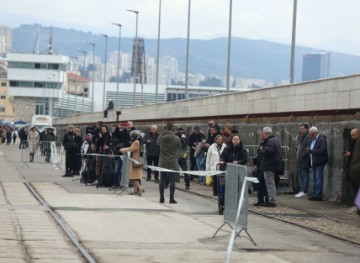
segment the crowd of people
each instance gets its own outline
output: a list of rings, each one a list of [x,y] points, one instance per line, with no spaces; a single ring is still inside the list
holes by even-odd
[[[114,124],[109,128],[100,121],[86,129],[86,133],[84,137],[79,128],[69,125],[62,141],[66,153],[64,178],[82,174],[82,182],[87,183],[95,183],[99,186],[105,186],[112,190],[120,189],[122,162],[121,155],[130,152],[131,159],[144,157],[147,165],[169,169],[175,172],[160,172],[156,169],[146,168],[146,181],[154,180],[159,183],[160,204],[164,202],[164,189],[170,187],[169,203],[177,203],[175,196],[175,183],[180,181],[180,171],[212,171],[220,169],[227,163],[232,163],[245,165],[249,163],[248,152],[241,139],[238,130],[230,124],[226,124],[222,129],[214,120],[209,120],[207,132],[203,132],[199,126],[195,126],[193,130],[188,136],[182,128],[168,122],[161,132],[154,123],[149,128],[149,132],[144,134],[137,129],[131,121]],[[317,127],[310,127],[306,124],[301,124],[299,128],[299,140],[294,145],[297,155],[296,164],[298,176],[300,180],[300,191],[296,193],[295,198],[307,197],[309,201],[323,201],[324,168],[328,161],[328,149],[326,136],[319,131]],[[264,127],[259,133],[259,142],[256,156],[253,160],[253,175],[260,179],[257,188],[257,201],[253,204],[257,206],[276,207],[276,190],[280,174],[284,174],[284,166],[280,143],[274,135],[271,127]],[[51,160],[49,147],[39,147],[40,142],[49,142],[58,140],[52,128],[45,129],[40,133],[35,127],[16,129],[0,126],[0,143],[10,144],[20,139],[19,149],[28,148],[30,161],[34,161],[34,155],[39,148],[47,163]],[[343,154],[346,161],[346,178],[350,181],[355,194],[359,191],[360,179],[359,163],[360,139],[360,129],[351,129],[351,143]],[[217,176],[211,176],[212,183],[205,180],[206,176],[197,176],[185,173],[184,178],[185,189],[189,191],[191,182],[203,185],[212,185],[213,195],[219,195]],[[141,196],[145,191],[141,184],[142,174],[142,166],[131,165],[129,178],[133,187],[132,194]],[[308,195],[310,174],[312,174],[312,194]],[[349,211],[358,212],[357,206],[352,206]]]

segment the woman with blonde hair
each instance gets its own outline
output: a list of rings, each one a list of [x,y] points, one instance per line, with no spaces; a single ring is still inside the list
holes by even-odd
[[[131,146],[127,148],[122,148],[121,147],[120,152],[124,153],[129,152],[131,153],[131,158],[134,159],[139,158],[141,155],[141,138],[139,130],[135,130],[130,132],[131,144]],[[134,181],[134,191],[129,194],[133,194],[141,196],[144,191],[145,193],[145,190],[141,187],[140,182],[140,181],[142,177],[142,166],[140,166],[134,167],[131,162],[130,168],[130,172],[129,179]]]

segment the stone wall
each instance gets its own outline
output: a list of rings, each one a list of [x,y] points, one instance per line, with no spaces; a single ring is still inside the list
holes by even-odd
[[[30,122],[31,120],[31,116],[35,114],[35,102],[34,97],[14,97],[13,105],[14,111],[14,119],[18,121],[19,120]]]

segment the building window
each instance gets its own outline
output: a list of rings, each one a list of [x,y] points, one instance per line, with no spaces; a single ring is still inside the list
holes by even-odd
[[[51,70],[58,70],[59,68],[59,64],[48,64],[48,69]]]
[[[0,99],[6,99],[6,94],[1,94],[0,97]]]
[[[20,83],[19,81],[19,86],[22,87],[33,87],[33,82],[21,81]]]
[[[0,112],[5,112],[5,107],[0,107]]]
[[[6,87],[6,82],[1,82],[1,87]]]
[[[35,63],[34,66],[35,69],[46,69],[47,68],[47,64],[41,63]]]
[[[20,63],[18,62],[8,62],[8,67],[11,68],[20,68]]]
[[[10,81],[10,86],[13,87],[18,87],[19,85],[19,81]]]
[[[20,65],[21,68],[32,69],[33,69],[33,63],[30,63],[22,62]]]
[[[34,87],[38,88],[42,88],[45,87],[45,83],[41,82],[34,82]]]

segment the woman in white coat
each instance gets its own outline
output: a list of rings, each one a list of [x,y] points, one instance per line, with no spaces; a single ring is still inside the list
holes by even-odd
[[[217,165],[219,164],[220,160],[220,156],[223,150],[225,149],[226,145],[224,142],[223,138],[221,135],[217,135],[214,140],[214,142],[208,149],[207,155],[206,158],[206,170],[209,171],[216,171],[217,169]],[[212,178],[213,184],[213,196],[217,196],[218,189],[217,188],[217,176],[213,176]]]

